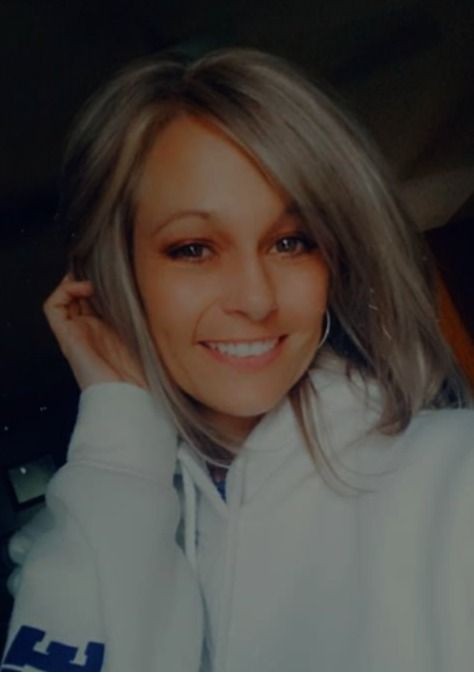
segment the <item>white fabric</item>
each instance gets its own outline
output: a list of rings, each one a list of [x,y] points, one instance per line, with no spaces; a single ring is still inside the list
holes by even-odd
[[[472,534],[474,507],[474,412],[470,410],[422,411],[403,433],[391,437],[368,431],[378,417],[380,403],[375,385],[366,390],[358,379],[350,385],[337,361],[329,361],[309,374],[318,394],[311,405],[318,430],[340,476],[360,490],[342,494],[324,483],[305,448],[288,397],[264,417],[249,436],[248,445],[232,463],[226,482],[227,500],[223,501],[203,464],[186,443],[177,447],[173,430],[160,418],[147,392],[125,383],[90,386],[81,396],[78,419],[69,447],[67,463],[53,477],[46,490],[50,529],[43,526],[22,563],[4,658],[4,669],[42,669],[58,655],[67,670],[85,670],[89,644],[104,644],[103,671],[261,671],[473,669],[474,663],[474,546]],[[32,653],[8,655],[24,624],[46,633]],[[61,645],[51,657],[51,642]]]

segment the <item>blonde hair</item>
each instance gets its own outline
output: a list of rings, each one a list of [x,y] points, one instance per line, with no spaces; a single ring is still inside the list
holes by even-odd
[[[179,114],[188,114],[212,121],[254,158],[268,177],[294,199],[313,238],[319,246],[330,270],[329,306],[332,326],[325,350],[331,349],[347,363],[347,377],[358,371],[365,381],[376,379],[384,400],[376,429],[384,433],[399,433],[421,408],[465,405],[466,386],[438,327],[429,269],[430,260],[420,237],[398,201],[380,157],[354,123],[323,92],[283,59],[254,49],[234,48],[213,51],[193,62],[169,52],[126,69],[88,103],[72,135],[66,156],[60,216],[70,232],[69,264],[76,277],[90,279],[95,287],[94,310],[118,332],[141,361],[154,399],[166,407],[182,437],[211,463],[229,463],[239,446],[204,422],[192,400],[169,378],[153,343],[133,271],[132,256],[135,191],[147,154],[158,132]],[[312,383],[307,372],[288,393],[310,455],[322,469],[332,470],[309,414]]]

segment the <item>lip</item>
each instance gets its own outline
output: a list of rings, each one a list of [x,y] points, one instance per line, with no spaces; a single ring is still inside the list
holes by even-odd
[[[208,346],[204,343],[199,343],[211,357],[218,362],[228,365],[239,371],[248,372],[258,370],[268,365],[278,358],[282,350],[287,337],[286,335],[281,337],[273,349],[261,355],[244,357],[237,357],[222,353]]]
[[[245,339],[237,340],[239,339],[217,340],[208,340],[206,341],[214,343],[235,344],[250,344],[258,342],[272,341],[276,339],[280,340],[283,337],[280,335],[273,336],[268,336],[250,339]]]

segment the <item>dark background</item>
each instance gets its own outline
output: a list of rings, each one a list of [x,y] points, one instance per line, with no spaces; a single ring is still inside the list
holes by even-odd
[[[19,503],[13,480],[37,481],[38,460],[50,459],[53,470],[64,462],[68,439],[74,422],[79,391],[42,314],[42,303],[64,274],[65,259],[60,227],[53,224],[60,162],[68,130],[79,107],[117,68],[133,58],[177,46],[195,56],[212,48],[230,45],[256,46],[289,58],[335,92],[376,139],[400,183],[400,191],[419,228],[425,232],[465,326],[474,336],[472,252],[474,160],[474,2],[470,0],[304,0],[261,2],[254,0],[196,1],[96,0],[1,0],[0,5],[0,407],[0,535],[3,568],[0,574],[0,648],[11,608],[11,599],[3,583],[12,569],[6,549],[7,538],[43,504],[41,495]]]

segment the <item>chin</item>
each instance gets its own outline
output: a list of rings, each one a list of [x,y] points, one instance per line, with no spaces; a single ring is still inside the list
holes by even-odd
[[[246,418],[250,418],[263,415],[272,410],[284,396],[285,392],[280,394],[263,400],[261,396],[256,400],[249,400],[249,398],[233,400],[228,399],[224,405],[222,403],[222,398],[220,398],[218,403],[214,404],[210,401],[203,403],[209,408],[218,413],[230,416]]]

